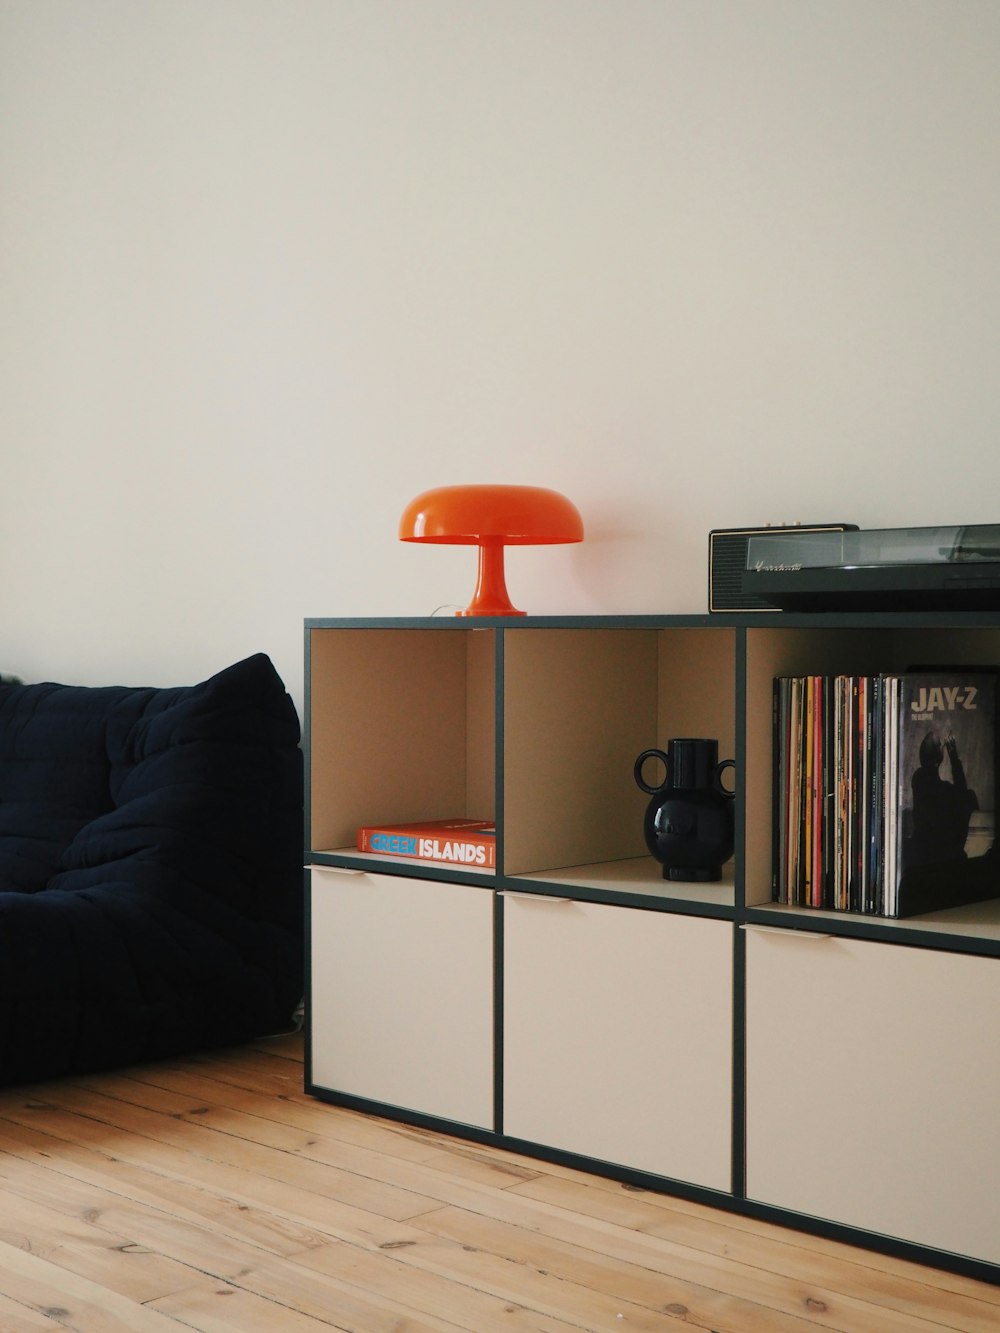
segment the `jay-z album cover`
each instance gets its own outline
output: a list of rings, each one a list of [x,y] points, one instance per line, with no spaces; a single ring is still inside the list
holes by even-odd
[[[887,795],[895,789],[896,799],[887,801],[886,814],[896,825],[886,829],[885,851],[897,864],[886,867],[885,887],[897,899],[886,915],[909,916],[1000,896],[1000,864],[995,843],[998,740],[997,731],[997,671],[927,670],[888,678],[887,720],[898,736],[887,736],[886,754],[895,771],[886,785]]]

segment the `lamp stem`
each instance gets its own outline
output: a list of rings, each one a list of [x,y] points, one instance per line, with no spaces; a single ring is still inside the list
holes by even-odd
[[[479,542],[479,552],[477,583],[472,601],[466,609],[456,614],[465,616],[482,615],[500,616],[505,615],[522,615],[527,614],[515,608],[510,601],[505,582],[504,565],[504,544],[502,540],[485,538]]]

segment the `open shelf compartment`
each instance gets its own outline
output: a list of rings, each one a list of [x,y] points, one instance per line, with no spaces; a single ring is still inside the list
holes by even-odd
[[[505,635],[503,696],[504,871],[507,876],[544,884],[571,894],[575,887],[599,893],[679,899],[729,906],[734,902],[734,863],[730,860],[716,884],[688,884],[664,880],[660,866],[648,853],[642,835],[643,816],[650,797],[637,786],[633,774],[636,758],[647,748],[665,749],[669,738],[698,736],[718,739],[720,759],[735,757],[735,631],[730,627],[679,626],[663,628],[542,628]],[[647,781],[659,780],[654,761],[650,760]]]
[[[772,902],[773,804],[774,753],[773,730],[773,681],[777,676],[815,674],[871,674],[899,672],[927,667],[997,667],[1000,663],[1000,628],[939,624],[929,627],[882,628],[867,626],[805,627],[798,625],[748,628],[746,638],[746,762],[745,891],[747,907],[768,909],[786,922],[791,914],[832,924],[843,920],[875,922],[884,929],[926,929],[932,932],[1000,940],[1000,899],[899,920],[877,916],[784,906]]]
[[[362,826],[460,818],[495,819],[495,634],[491,629],[450,628],[310,628],[309,637],[308,847],[315,853],[361,856],[356,849],[357,830]],[[397,863],[404,872],[417,865],[441,868],[440,863],[378,856],[379,863]]]

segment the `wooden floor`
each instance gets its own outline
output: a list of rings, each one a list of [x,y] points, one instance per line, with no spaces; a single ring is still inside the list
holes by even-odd
[[[225,1330],[351,1330],[357,1333],[495,1333],[567,1333],[571,1330],[676,1330],[682,1325],[728,1333],[787,1333],[808,1328],[873,1333],[1000,1330],[1000,1289],[502,1152],[320,1104],[302,1094],[301,1038],[282,1037],[246,1050],[0,1092],[0,1331]]]

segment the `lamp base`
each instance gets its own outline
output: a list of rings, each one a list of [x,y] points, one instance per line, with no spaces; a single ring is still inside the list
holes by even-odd
[[[472,601],[466,609],[455,613],[459,616],[522,616],[526,613],[515,608],[510,601],[505,582],[504,567],[504,545],[502,540],[483,539],[479,544],[479,553],[477,582]]]

